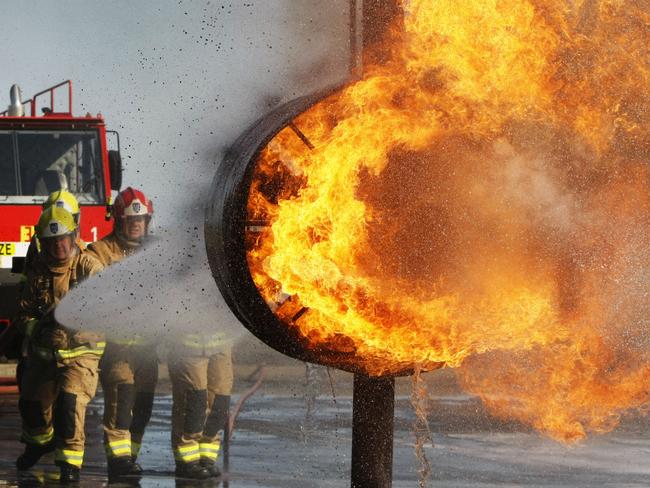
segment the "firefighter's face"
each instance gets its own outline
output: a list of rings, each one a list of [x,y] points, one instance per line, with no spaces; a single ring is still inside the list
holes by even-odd
[[[64,261],[68,259],[73,255],[74,249],[74,240],[73,236],[68,235],[66,236],[54,237],[43,239],[42,243],[45,250],[49,257],[59,261]]]
[[[146,218],[143,216],[129,216],[125,218],[124,227],[124,233],[128,240],[136,241],[143,238],[146,232]]]

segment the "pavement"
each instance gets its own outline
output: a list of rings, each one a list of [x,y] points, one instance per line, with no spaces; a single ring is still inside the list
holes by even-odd
[[[393,487],[596,487],[650,487],[650,423],[647,418],[629,419],[614,432],[590,438],[579,446],[567,447],[533,432],[524,425],[494,419],[485,410],[478,399],[459,391],[453,372],[445,370],[426,374],[431,401],[428,417],[432,440],[424,442],[424,453],[430,465],[430,476],[423,485],[418,470],[423,466],[416,455],[415,416],[410,399],[411,379],[397,379],[394,442]],[[193,486],[316,488],[349,486],[352,412],[351,375],[318,367],[307,369],[303,363],[289,361],[267,366],[262,386],[242,405],[229,448],[227,472],[222,479],[199,482],[174,479],[170,436],[171,398],[164,370],[150,425],[146,433],[139,461],[146,471],[141,480],[120,486],[164,487]],[[0,487],[57,486],[56,473],[51,454],[27,474],[18,474],[13,463],[23,447],[18,441],[20,424],[15,397],[0,397]],[[86,457],[80,487],[107,486],[101,438],[102,395],[99,391],[88,410]],[[233,405],[248,391],[255,377],[256,365],[238,365]]]

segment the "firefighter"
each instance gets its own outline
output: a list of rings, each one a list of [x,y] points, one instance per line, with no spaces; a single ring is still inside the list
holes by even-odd
[[[80,250],[86,250],[86,243],[79,237],[80,213],[80,208],[77,200],[74,195],[66,190],[61,189],[51,193],[43,205],[43,211],[52,206],[66,209],[72,216],[77,226],[76,239],[76,243]],[[34,259],[41,249],[38,240],[35,235],[31,240],[25,258],[24,270],[25,275]]]
[[[53,311],[64,295],[79,282],[101,270],[101,264],[76,246],[77,224],[72,215],[62,207],[52,206],[43,211],[36,227],[36,234],[41,248],[27,272],[27,279],[19,301],[19,311],[15,324],[24,335],[28,345],[27,358],[22,378],[19,405],[22,421],[22,440],[26,445],[24,453],[17,459],[17,469],[22,470],[28,469],[36,463],[44,453],[55,450],[55,461],[61,471],[61,482],[78,482],[84,453],[84,427],[86,406],[95,395],[98,378],[97,366],[105,346],[102,335],[98,332],[70,329],[56,322]]]
[[[211,477],[217,477],[221,474],[216,464],[220,449],[220,432],[223,428],[227,419],[233,382],[231,347],[222,333],[188,332],[174,336],[169,345],[169,374],[172,385],[173,404],[172,409],[172,444],[176,465],[176,476],[184,478],[205,479]]]
[[[123,335],[109,339],[100,367],[100,379],[104,393],[104,442],[107,458],[109,479],[127,475],[139,475],[142,471],[136,461],[146,426],[150,419],[153,405],[154,392],[158,377],[158,361],[155,350],[156,345],[135,334],[130,336]],[[114,226],[113,232],[101,240],[89,245],[88,253],[97,258],[105,267],[118,262],[136,252],[148,235],[148,229],[153,213],[153,205],[141,191],[129,187],[118,195],[113,206]]]

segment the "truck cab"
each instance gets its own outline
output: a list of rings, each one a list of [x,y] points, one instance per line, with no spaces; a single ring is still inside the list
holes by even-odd
[[[79,116],[72,115],[72,82],[68,80],[36,94],[30,100],[22,101],[19,87],[15,84],[10,91],[11,103],[5,112],[0,113],[0,332],[10,325],[10,320],[17,310],[18,287],[21,280],[25,256],[44,202],[52,191],[64,189],[75,195],[81,207],[80,236],[85,242],[94,242],[111,231],[112,223],[108,208],[111,202],[111,190],[119,191],[122,172],[118,133],[107,130],[102,114]],[[116,149],[110,151],[107,144],[107,132],[116,143]],[[64,100],[62,109],[60,99]]]

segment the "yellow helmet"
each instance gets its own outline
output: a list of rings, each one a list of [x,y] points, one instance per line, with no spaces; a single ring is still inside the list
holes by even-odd
[[[64,208],[52,206],[43,211],[36,227],[36,236],[40,239],[70,235],[74,235],[77,229],[77,225],[71,213]]]
[[[73,217],[78,226],[79,222],[80,208],[77,200],[73,194],[63,189],[52,192],[43,205],[44,210],[53,206],[67,210]]]

